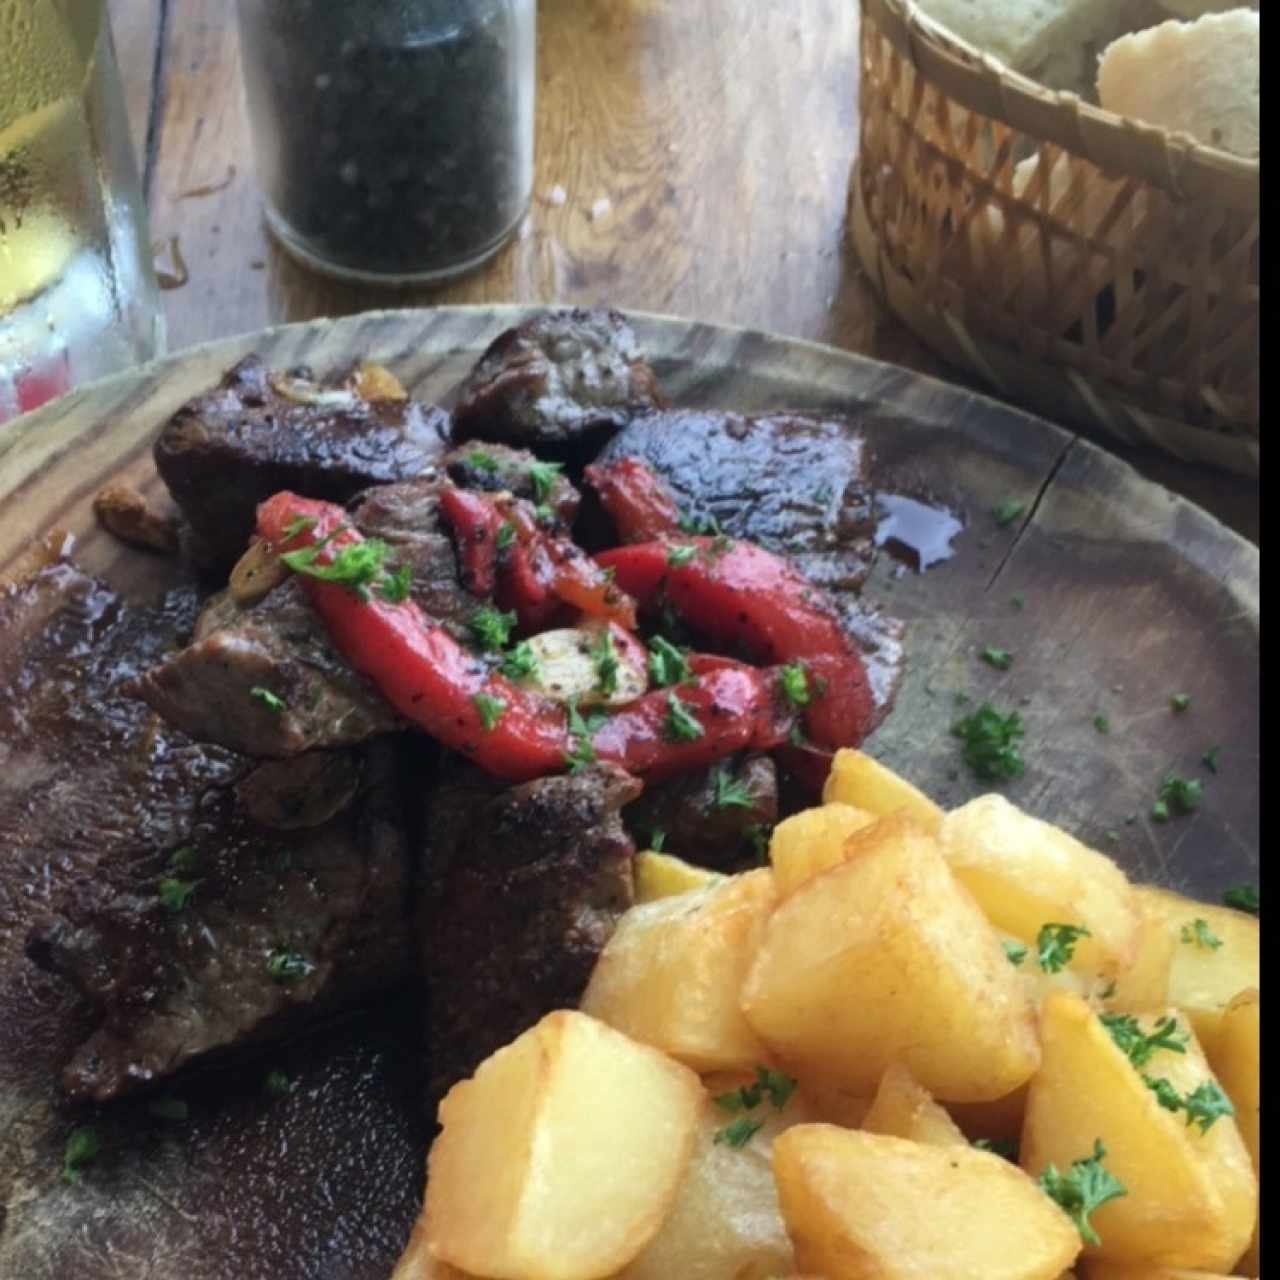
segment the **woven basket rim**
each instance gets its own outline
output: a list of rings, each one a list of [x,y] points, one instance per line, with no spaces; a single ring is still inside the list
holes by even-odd
[[[1246,209],[1260,206],[1260,159],[1243,157],[1201,142],[1188,133],[1171,131],[1111,112],[1084,100],[1072,91],[1050,89],[1013,70],[993,55],[977,49],[923,10],[917,0],[861,0],[864,16],[871,15],[880,31],[925,79],[936,84],[960,105],[1008,124],[1026,134],[1053,142],[1097,165],[1102,171],[1137,176],[1183,198],[1211,192],[1217,201]]]

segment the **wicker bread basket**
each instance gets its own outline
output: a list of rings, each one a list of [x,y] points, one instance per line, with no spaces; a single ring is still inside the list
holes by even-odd
[[[943,357],[974,372],[1002,395],[1056,419],[1099,430],[1128,443],[1154,445],[1184,459],[1256,476],[1259,464],[1260,164],[1103,111],[1072,94],[1045,89],[949,34],[909,0],[861,0],[861,142],[850,190],[849,229],[857,251],[891,310]]]

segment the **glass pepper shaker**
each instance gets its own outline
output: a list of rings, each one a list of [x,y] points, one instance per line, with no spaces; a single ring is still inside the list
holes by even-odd
[[[369,283],[408,284],[438,281],[469,271],[495,254],[519,226],[531,196],[536,0],[238,0],[244,83],[268,225],[289,253],[323,273]]]

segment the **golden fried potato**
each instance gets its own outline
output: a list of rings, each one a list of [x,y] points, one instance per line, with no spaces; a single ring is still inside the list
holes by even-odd
[[[1254,988],[1240,993],[1229,1003],[1223,1017],[1218,1040],[1209,1062],[1235,1107],[1237,1124],[1250,1155],[1255,1172],[1260,1175],[1260,1144],[1259,1121],[1260,1091],[1260,1001],[1258,989]],[[1256,1276],[1260,1267],[1258,1227],[1255,1223],[1254,1235],[1248,1250],[1237,1266],[1237,1273]]]
[[[944,1108],[934,1101],[901,1063],[893,1063],[884,1073],[878,1090],[861,1126],[867,1132],[906,1139],[930,1145],[970,1146],[968,1141]]]
[[[869,755],[859,750],[843,748],[836,752],[823,791],[824,805],[838,801],[881,817],[903,811],[932,834],[936,834],[944,815],[943,810],[914,786]]]
[[[847,837],[877,821],[875,815],[842,803],[833,802],[802,811],[783,820],[774,827],[770,840],[769,855],[779,899],[784,898],[813,876],[843,861]]]
[[[580,1004],[583,1011],[701,1072],[750,1069],[769,1056],[742,1014],[739,997],[744,979],[775,898],[771,871],[764,868],[729,878],[708,887],[635,907],[625,913],[597,962]]]
[[[1228,1002],[1241,991],[1260,986],[1260,932],[1258,919],[1241,911],[1199,902],[1154,886],[1142,886],[1136,891],[1143,903],[1163,916],[1174,940],[1168,997],[1170,1003],[1186,1011],[1207,1054],[1213,1056]],[[1203,930],[1197,929],[1197,922],[1203,922]]]
[[[965,1147],[940,1147],[825,1125],[798,1125],[774,1141],[773,1161],[782,1213],[793,1242],[799,1267],[834,1280],[919,1280],[923,1277],[980,1277],[984,1280],[1058,1280],[1079,1253],[1080,1238],[1073,1223],[1020,1169],[995,1155]]]
[[[1177,936],[1170,927],[1162,909],[1140,890],[1136,888],[1133,896],[1139,919],[1137,953],[1132,965],[1116,974],[1106,997],[1107,1008],[1129,1012],[1147,1012],[1165,1008],[1170,1002],[1170,980]]]
[[[1152,1264],[1127,1265],[1091,1260],[1084,1274],[1084,1280],[1232,1280],[1225,1273],[1213,1272]]]
[[[413,1227],[410,1239],[389,1280],[474,1280],[468,1274],[434,1257],[430,1250],[428,1242],[428,1228],[424,1214],[420,1215]]]
[[[619,1274],[618,1280],[760,1280],[794,1270],[793,1250],[781,1217],[771,1163],[772,1144],[780,1132],[796,1124],[812,1121],[811,1110],[799,1091],[779,1111],[766,1100],[747,1113],[730,1114],[709,1100],[704,1109],[693,1155],[672,1207],[657,1235],[639,1257]],[[725,1143],[725,1127],[743,1115],[762,1126],[740,1149]]]
[[[1047,922],[1085,926],[1091,935],[1077,940],[1070,967],[1082,971],[1116,976],[1137,958],[1140,922],[1132,887],[1116,864],[1059,829],[1026,814],[999,795],[984,795],[945,815],[938,834],[943,854],[958,880],[968,888],[995,927],[1031,944]]]
[[[1031,1176],[1039,1176],[1051,1162],[1064,1174],[1075,1160],[1090,1156],[1096,1139],[1105,1145],[1104,1168],[1124,1185],[1127,1193],[1100,1206],[1090,1220],[1102,1244],[1085,1246],[1087,1255],[1110,1261],[1224,1269],[1232,1266],[1248,1244],[1257,1208],[1257,1182],[1237,1124],[1230,1116],[1219,1116],[1204,1133],[1182,1114],[1165,1109],[1143,1077],[1166,1080],[1181,1097],[1214,1079],[1195,1037],[1191,1035],[1182,1053],[1161,1048],[1137,1068],[1083,998],[1065,992],[1047,997],[1040,1014],[1044,1061],[1030,1084],[1019,1161]],[[1143,1035],[1150,1035],[1156,1019],[1153,1015],[1135,1015]],[[1175,1009],[1168,1012],[1186,1033],[1190,1027]]]
[[[719,883],[726,878],[721,874],[689,863],[673,855],[654,850],[637,852],[633,865],[636,904],[641,904]]]
[[[671,1206],[689,1162],[706,1095],[690,1070],[578,1011],[557,1011],[483,1062],[473,1077],[451,1088],[439,1108],[442,1130],[429,1152],[425,1215],[428,1251],[440,1261],[495,1280],[597,1280],[630,1263],[654,1238]]]
[[[803,884],[770,914],[742,991],[742,1008],[753,1031],[803,1083],[821,1081],[854,1096],[871,1096],[889,1063],[900,1059],[935,1097],[945,1101],[989,1099],[1006,1095],[1031,1076],[1039,1060],[1034,1010],[1022,981],[974,901],[952,876],[931,836],[911,818],[895,814],[849,836],[849,859]]]

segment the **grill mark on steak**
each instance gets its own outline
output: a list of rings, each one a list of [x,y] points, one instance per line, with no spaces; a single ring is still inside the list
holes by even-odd
[[[373,744],[364,751],[358,796],[342,812],[312,827],[285,832],[259,827],[236,794],[256,764],[219,747],[199,747],[118,688],[191,622],[189,597],[158,611],[127,608],[109,590],[68,565],[59,563],[0,596],[0,987],[0,1130],[46,1093],[61,1068],[70,1095],[103,1099],[144,1085],[199,1057],[270,1038],[406,975],[410,957],[405,843],[389,743]],[[196,869],[178,874],[198,882],[189,904],[175,912],[159,903],[156,890],[175,849],[195,849]],[[274,947],[304,949],[315,968],[293,986],[274,983],[264,965]],[[22,954],[28,939],[35,958],[75,982],[90,1004],[70,1000],[68,986],[35,970]]]
[[[156,468],[191,528],[187,551],[200,570],[224,575],[244,550],[253,531],[256,504],[285,488],[319,499],[344,502],[369,485],[397,482],[433,470],[448,449],[449,419],[443,409],[413,401],[365,401],[353,395],[346,404],[304,404],[279,393],[261,358],[251,354],[231,368],[216,387],[187,402],[164,426],[153,449]],[[299,369],[294,374],[309,377],[309,370]]]
[[[543,312],[498,336],[483,354],[460,388],[453,419],[454,440],[462,441],[475,438],[526,446],[556,457],[584,457],[642,410],[664,404],[655,376],[628,322],[615,311],[575,309]]]
[[[641,783],[614,765],[595,765],[571,775],[548,777],[503,790],[500,783],[471,766],[457,766],[443,779],[427,803],[425,874],[418,907],[422,970],[430,992],[429,1096],[434,1104],[458,1080],[471,1074],[480,1062],[554,1008],[574,1007],[619,916],[633,901],[632,859],[635,849],[621,821],[620,809],[640,795]]]

